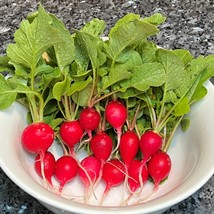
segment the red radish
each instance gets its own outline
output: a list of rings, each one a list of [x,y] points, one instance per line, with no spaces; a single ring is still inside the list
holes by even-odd
[[[128,184],[130,193],[127,199],[120,204],[123,205],[127,205],[129,201],[137,190],[141,187],[141,184],[140,177],[144,185],[147,182],[149,177],[147,165],[144,165],[141,171],[141,160],[133,160],[130,164],[128,170]]]
[[[84,185],[87,189],[88,188],[92,181],[93,184],[97,179],[99,175],[101,164],[101,162],[93,156],[87,156],[80,162],[81,166],[86,170],[84,171],[81,167],[79,170],[79,176],[81,181]],[[87,176],[86,174],[87,172]]]
[[[44,155],[43,159],[43,163],[42,163],[40,155],[38,154],[35,159],[34,166],[35,170],[40,177],[42,177],[50,183],[52,187],[52,181],[51,179],[55,171],[55,158],[53,154],[52,153],[47,151]],[[43,169],[43,173],[42,171]]]
[[[93,187],[99,176],[100,171],[101,167],[101,162],[93,156],[86,156],[80,163],[81,167],[79,169],[79,176],[80,180],[83,184],[84,185],[86,194],[85,195],[85,201],[87,204],[87,201],[90,196],[90,189],[93,193]]]
[[[70,181],[77,175],[79,167],[77,161],[72,157],[67,155],[63,155],[65,156],[61,156],[58,160],[57,158],[55,170],[55,177],[60,184],[59,193],[61,193],[64,187],[64,185]]]
[[[95,187],[100,180],[102,176],[103,167],[104,163],[108,160],[111,154],[113,146],[113,142],[110,136],[103,131],[98,131],[96,135],[94,135],[90,143],[90,148],[93,154],[96,158],[97,159],[101,162],[101,166],[99,176],[95,185]]]
[[[61,137],[63,141],[70,149],[72,154],[73,154],[73,149],[76,144],[80,141],[84,133],[84,131],[80,124],[78,120],[73,120],[75,121],[67,121],[61,124],[59,132]]]
[[[117,135],[118,139],[117,144],[113,152],[113,153],[119,148],[121,135],[122,133],[122,127],[124,124],[127,118],[127,110],[125,106],[120,102],[116,100],[112,100],[114,101],[109,102],[106,107],[105,112],[106,118],[108,122],[112,127],[116,129],[117,133]]]
[[[96,135],[94,135],[90,143],[90,148],[95,157],[102,162],[107,160],[110,156],[111,152],[112,152],[113,144],[111,137],[109,135],[102,131],[98,131]]]
[[[143,165],[155,154],[161,149],[162,143],[162,137],[157,133],[153,131],[147,131],[141,136],[140,143],[140,148],[143,155],[143,159],[142,164]]]
[[[83,129],[87,131],[89,137],[89,141],[92,137],[91,132],[97,129],[101,119],[100,115],[97,110],[91,107],[87,107],[81,111],[80,114],[79,119],[80,125],[81,125]]]
[[[44,155],[44,154],[52,144],[54,140],[54,132],[52,128],[47,124],[43,122],[36,122],[38,123],[33,123],[27,126],[24,130],[21,137],[21,141],[23,146],[28,152],[37,154]]]
[[[125,177],[125,167],[123,163],[117,159],[111,159],[111,160],[106,162],[103,167],[103,171],[102,178],[105,182],[106,185],[101,201],[100,205],[101,204],[103,203],[104,198],[111,189],[111,188],[115,187],[119,185],[124,181]]]
[[[160,182],[166,178],[167,178],[171,170],[171,165],[172,165],[170,157],[166,152],[162,152],[162,151],[157,153],[149,160],[148,165],[148,170],[149,174],[152,178],[155,184],[154,190],[155,192],[158,188]]]
[[[139,173],[140,173],[141,161],[139,160],[133,160],[130,164],[128,170],[128,176],[129,174],[128,182],[130,190],[133,194],[140,186]],[[142,170],[141,173],[142,180],[144,184],[147,182],[149,176],[147,167],[148,166],[144,165]]]
[[[139,139],[136,133],[132,131],[126,131],[121,137],[120,145],[119,148],[121,156],[122,159],[126,166],[130,166],[129,165],[135,157],[138,151],[139,147]]]

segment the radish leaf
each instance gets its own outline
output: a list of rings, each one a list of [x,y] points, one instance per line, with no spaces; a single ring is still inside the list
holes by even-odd
[[[40,7],[38,16],[34,19],[32,23],[26,20],[22,21],[19,29],[15,32],[14,37],[16,43],[8,45],[7,54],[11,61],[16,63],[21,64],[29,68],[34,69],[39,60],[44,52],[50,47],[57,43],[61,42],[60,36],[58,31],[52,27],[49,23],[52,21],[49,15],[45,12],[43,8]]]

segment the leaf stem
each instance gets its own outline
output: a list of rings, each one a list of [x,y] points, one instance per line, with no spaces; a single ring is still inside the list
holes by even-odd
[[[97,99],[93,99],[91,103],[91,106],[93,106],[102,100],[116,93],[118,91],[113,91],[109,92],[109,93],[104,95],[100,97],[96,100]]]
[[[72,119],[70,111],[70,109],[69,96],[65,95],[62,97],[65,110],[65,114],[66,120],[70,121]]]
[[[161,109],[159,113],[155,128],[155,130],[159,129],[160,131],[159,125],[163,116],[164,111],[165,107],[165,103],[166,91],[166,85],[164,85],[164,88],[163,97],[161,105]]]
[[[35,91],[31,91],[31,90],[29,91],[15,90],[16,93],[26,94],[29,102],[29,108],[31,111],[33,119],[33,122],[36,122],[43,121],[43,114],[44,102],[43,97],[39,93]],[[37,106],[37,102],[35,96],[39,99],[39,106]],[[32,97],[28,95],[33,95]],[[13,92],[14,94],[14,91]]]
[[[136,109],[132,122],[129,128],[130,131],[134,131],[133,130],[136,124],[137,116],[139,112],[141,104],[140,101]]]
[[[74,112],[72,116],[72,120],[74,120],[75,119],[78,112],[79,106],[79,99],[78,97],[78,101],[75,107],[75,108]]]
[[[95,90],[96,82],[96,70],[93,66],[92,73],[93,71],[92,85],[91,91],[90,94],[88,101],[88,106],[91,107],[93,106],[91,101]]]
[[[176,131],[180,123],[183,118],[184,114],[183,116],[181,116],[175,125],[171,133],[170,134],[169,138],[167,140],[166,144],[164,146],[163,151],[166,152],[168,151],[166,150],[168,150],[170,145],[172,141],[172,137],[173,138]]]
[[[151,102],[151,100],[148,95],[147,93],[146,96],[146,100],[148,107],[149,112],[152,125],[152,128],[155,129],[157,121],[156,116],[156,115],[155,111]]]

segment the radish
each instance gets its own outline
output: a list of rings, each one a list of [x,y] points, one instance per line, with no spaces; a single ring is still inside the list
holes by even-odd
[[[129,165],[135,157],[138,151],[139,147],[139,139],[136,133],[132,131],[126,131],[121,137],[120,145],[119,146],[120,154],[122,159],[125,164],[126,167],[130,166]]]
[[[95,157],[102,162],[107,160],[110,156],[111,152],[112,152],[113,144],[111,137],[109,135],[102,131],[98,131],[96,135],[94,135],[90,143],[90,148]]]
[[[93,186],[98,178],[99,176],[100,171],[101,167],[101,162],[93,156],[87,156],[80,162],[81,166],[79,169],[78,173],[80,180],[83,184],[85,186],[85,190],[86,194],[85,200],[86,204],[89,197],[90,197],[89,190],[91,189],[93,193]]]
[[[140,144],[140,149],[143,155],[142,164],[141,163],[140,173],[140,175],[143,168],[143,167],[149,159],[161,149],[162,144],[162,140],[161,136],[157,133],[153,131],[149,130],[149,131],[144,132],[142,136],[141,135]],[[141,185],[141,187],[143,186],[143,182],[141,178],[142,177],[139,177]]]
[[[140,187],[139,172],[140,174],[141,161],[139,160],[133,160],[130,164],[128,170],[128,176],[129,174],[128,182],[131,194],[132,193],[133,193]],[[145,165],[144,164],[143,169],[140,175],[144,184],[147,182],[149,176],[147,166]]]
[[[95,185],[95,187],[100,180],[102,176],[102,172],[104,163],[108,160],[111,154],[113,146],[113,142],[110,136],[103,131],[99,130],[96,135],[94,135],[90,143],[90,148],[93,154],[96,158],[97,159],[101,162],[101,166],[99,176]]]
[[[97,110],[91,107],[87,107],[80,112],[79,120],[80,124],[84,130],[86,130],[88,134],[89,138],[88,142],[89,141],[90,141],[92,137],[92,131],[97,129],[99,125],[101,118],[101,117],[98,111]]]
[[[43,156],[44,154],[52,144],[54,140],[54,132],[52,128],[47,124],[43,122],[36,122],[38,123],[33,123],[27,126],[22,133],[21,140],[23,146],[28,152],[33,153],[40,154],[40,156]]]
[[[157,190],[159,185],[161,181],[167,178],[171,170],[171,164],[172,166],[171,160],[169,155],[165,152],[160,151],[160,152],[157,153],[149,160],[148,165],[148,170],[149,174],[152,178],[154,182],[155,186],[154,189],[155,192]]]
[[[149,176],[147,165],[144,165],[142,169],[143,170],[139,170],[141,169],[141,160],[133,160],[130,164],[128,170],[128,185],[130,193],[128,197],[125,201],[120,204],[123,205],[127,205],[129,201],[136,191],[141,187],[141,183],[139,178],[141,177],[141,179],[144,185],[148,180]]]
[[[84,170],[80,168],[78,173],[81,181],[84,185],[88,189],[90,184],[95,182],[98,177],[101,165],[100,161],[93,156],[87,156],[81,161],[81,165],[86,171],[86,172]],[[88,175],[86,175],[86,173],[87,172]]]
[[[78,164],[76,160],[72,157],[67,155],[63,155],[65,156],[61,156],[58,160],[57,158],[56,164],[55,171],[54,175],[56,179],[60,184],[59,191],[59,193],[61,193],[64,187],[64,185],[70,181],[77,175],[78,171]]]
[[[119,148],[121,135],[122,135],[122,127],[124,124],[127,118],[127,110],[125,106],[120,102],[116,100],[112,100],[114,101],[109,102],[106,107],[105,110],[105,115],[108,122],[112,127],[116,129],[117,133],[117,138],[118,138],[116,147],[115,148],[112,153],[114,153]]]
[[[102,204],[105,197],[111,189],[111,188],[115,187],[119,185],[124,181],[125,177],[125,168],[123,163],[117,159],[111,159],[111,160],[106,162],[103,167],[103,171],[102,178],[105,182],[106,186],[101,200],[100,204]]]
[[[134,159],[138,151],[139,147],[139,139],[137,135],[132,131],[126,131],[121,137],[120,146],[119,144],[119,149],[122,161],[124,162],[125,166],[126,175],[125,180],[125,187],[127,186],[128,178],[128,169],[130,164]]]
[[[44,155],[43,160],[43,162],[42,162],[39,154],[37,155],[35,159],[34,166],[35,170],[40,177],[44,178],[44,180],[47,180],[52,187],[52,180],[51,180],[53,175],[55,171],[55,158],[53,154],[51,152],[47,151]]]
[[[70,149],[71,154],[75,153],[74,152],[74,147],[81,139],[84,133],[84,131],[78,120],[74,120],[72,121],[67,121],[61,124],[59,132],[61,137],[63,141]]]
[[[140,143],[140,148],[143,155],[142,165],[143,165],[155,154],[161,149],[162,143],[162,137],[157,133],[153,131],[147,131],[141,136]]]

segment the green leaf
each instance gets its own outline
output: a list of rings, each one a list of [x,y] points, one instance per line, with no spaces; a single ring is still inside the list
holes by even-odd
[[[0,109],[6,109],[16,100],[17,92],[14,90],[13,89],[7,82],[3,75],[0,74]]]
[[[100,37],[104,30],[106,26],[105,22],[104,21],[97,18],[92,19],[90,22],[89,22],[85,24],[85,25],[81,30],[82,32],[90,34],[94,36]]]
[[[123,81],[121,85],[126,88],[133,87],[138,90],[140,91],[144,91],[148,90],[151,86],[157,87],[162,85],[165,81],[166,75],[165,77],[165,72],[163,66],[159,63],[155,62],[157,63],[145,63],[140,66],[135,66],[137,67],[133,68],[133,74],[131,78],[129,80]]]
[[[99,46],[99,49],[97,51],[98,60],[97,58],[99,65],[100,66],[101,66],[106,62],[107,58],[106,54],[101,50],[102,48],[102,44],[103,46],[102,42]]]
[[[203,86],[204,82],[208,79],[213,75],[214,75],[214,67],[213,69],[214,61],[214,57],[212,56],[207,58],[201,57],[196,58],[198,59],[193,59],[189,64],[188,62],[188,67],[186,68],[186,72],[185,77],[178,88],[169,94],[167,92],[167,96],[169,100],[172,96],[173,98],[174,106],[170,109],[174,109],[174,114],[177,116],[181,116],[189,112],[191,104],[199,100],[206,95],[207,91],[207,89]],[[176,99],[177,96],[177,101]]]
[[[203,86],[204,83],[213,76],[214,76],[214,55],[210,55],[204,58],[203,59],[204,68],[202,72],[202,75],[200,76],[200,80],[192,96],[191,97],[191,103],[199,100],[204,97],[207,93],[207,89]]]
[[[137,19],[138,20],[140,19],[140,15],[138,14],[129,13],[127,14],[118,20],[112,28],[111,28],[108,36],[111,37],[115,32],[115,31],[119,30],[117,29],[120,28],[121,25],[124,25],[129,23]]]
[[[101,39],[86,33],[80,31],[76,31],[76,38],[80,48],[83,50],[81,51],[86,53],[83,55],[87,55],[91,62],[92,66],[92,68],[96,70],[99,66],[98,53],[98,49],[101,42],[104,42]]]
[[[59,126],[63,121],[63,119],[61,118],[55,118],[54,115],[47,115],[49,116],[44,116],[44,122],[48,124],[54,129],[56,129],[58,126],[59,128]]]
[[[71,84],[71,86],[67,94],[69,96],[70,96],[76,92],[82,91],[92,80],[91,76],[90,78],[89,76],[86,80],[82,81],[77,81]]]
[[[57,82],[53,87],[53,91],[52,89],[53,96],[56,100],[60,101],[63,95],[67,95],[67,94],[69,91],[70,90],[71,78],[70,78],[67,76],[65,76],[64,80],[60,82]]]
[[[87,106],[88,104],[88,102],[92,88],[92,84],[89,83],[84,89],[78,92],[78,91],[73,94],[72,97],[73,101],[77,104],[83,107]]]
[[[107,68],[103,67],[97,70],[97,72],[98,76],[103,77],[108,74],[108,72]]]
[[[4,72],[8,71],[6,72],[11,71],[11,73],[14,69],[13,66],[9,64],[9,58],[6,56],[0,56],[0,72]]]
[[[119,24],[115,30],[109,34],[109,40],[106,41],[104,46],[106,51],[108,55],[113,61],[113,62],[116,61],[121,52],[126,48],[131,46],[142,41],[150,36],[155,35],[158,31],[158,30],[155,26],[148,23],[146,23],[137,19],[132,20],[131,18],[131,21],[123,23],[122,21],[120,25]]]
[[[89,57],[87,53],[83,47],[82,48],[81,43],[75,36],[74,40],[75,52],[75,63],[76,69],[77,71],[81,71],[81,73],[87,71],[89,63]]]
[[[105,89],[112,85],[121,81],[121,80],[128,79],[132,76],[132,73],[128,72],[128,71],[123,69],[119,67],[114,67],[116,68],[111,69],[108,76],[104,76],[101,81],[102,81],[103,85],[103,89]]]
[[[44,10],[41,6],[39,10],[38,16],[30,24],[28,20],[23,20],[20,25],[20,28],[15,32],[14,36],[15,44],[9,44],[7,50],[7,54],[11,61],[17,64],[21,64],[29,68],[34,68],[38,62],[42,54],[50,47],[57,43],[59,43],[62,41],[59,35],[59,32],[51,26],[52,19]]]
[[[115,67],[120,67],[122,69],[128,70],[132,70],[133,68],[142,64],[142,60],[141,57],[138,52],[132,49],[127,49],[129,50],[124,50],[120,55],[116,62]]]
[[[57,67],[53,67],[49,65],[45,64],[42,64],[36,68],[36,72],[39,77],[38,79],[37,86],[39,88],[43,91],[48,87],[52,87],[52,84],[51,86],[48,84],[52,83],[50,82],[60,77],[61,76],[61,72],[59,68]]]
[[[85,79],[88,75],[89,77],[89,75],[91,72],[91,70],[81,71],[79,70],[78,69],[76,74],[72,74],[71,77],[75,80]]]
[[[15,100],[16,100],[18,93],[24,94],[28,94],[26,95],[29,96],[33,93],[29,88],[29,87],[25,85],[18,79],[15,78],[17,77],[13,77],[6,79],[5,79],[3,75],[0,75],[0,109],[5,109],[12,105]]]
[[[180,49],[174,49],[176,50],[171,50],[171,52],[180,58],[184,64],[185,65],[187,65],[193,58],[193,57],[189,51],[188,50]]]
[[[144,41],[140,43],[136,48],[142,59],[143,63],[152,62],[156,62],[156,52],[158,48],[153,42],[150,42]]]
[[[26,84],[26,80],[19,78],[15,77],[17,76],[13,76],[9,78],[8,77],[7,82],[15,92],[15,89],[17,93],[29,93],[31,91],[29,87]]]
[[[157,59],[157,61],[163,65],[166,74],[166,78],[165,87],[166,91],[174,90],[175,89],[179,87],[181,83],[185,76],[185,68],[183,63],[179,57],[167,50],[162,49],[158,49],[156,53]]]
[[[143,21],[154,25],[159,25],[165,21],[166,19],[166,17],[159,13],[156,13],[154,14],[149,17],[147,17],[143,18]]]
[[[118,94],[118,98],[119,97],[122,99],[128,99],[132,97],[136,97],[143,92],[137,90],[133,88],[129,88],[127,89],[123,92],[119,92]]]
[[[185,77],[180,84],[180,85],[174,92],[176,95],[178,99],[183,99],[181,98],[187,97],[190,103],[199,99],[205,95],[206,94],[206,90],[203,85],[204,81],[205,81],[211,77],[214,73],[212,66],[211,65],[211,69],[208,69],[208,66],[204,57],[198,57],[197,59],[193,59],[189,64],[187,68],[186,67]]]
[[[29,68],[24,66],[20,64],[15,64],[17,63],[10,62],[10,64],[12,64],[14,66],[15,70],[15,75],[22,78],[26,79],[30,78],[30,70]]]
[[[59,31],[59,36],[63,41],[54,45],[55,55],[56,55],[57,63],[61,71],[74,60],[75,57],[74,52],[74,40],[69,31],[65,26],[64,23],[53,15],[50,15],[53,21],[52,26]]]
[[[190,119],[188,118],[183,118],[181,121],[181,125],[180,123],[182,130],[183,131],[185,131],[183,132],[187,131],[190,125]]]
[[[177,116],[181,116],[190,112],[190,108],[189,101],[187,97],[184,97],[176,106],[174,110],[173,115]]]

